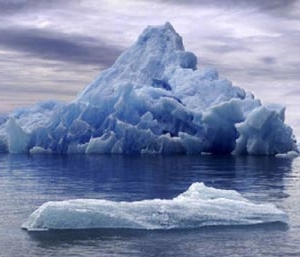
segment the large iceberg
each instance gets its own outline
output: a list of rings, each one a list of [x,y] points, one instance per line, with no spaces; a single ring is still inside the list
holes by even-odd
[[[148,26],[139,37],[136,43],[119,57],[111,68],[104,71],[70,103],[45,102],[29,108],[20,109],[9,115],[0,119],[0,152],[21,153],[88,153],[157,154],[198,153],[205,152],[219,154],[276,154],[296,150],[291,127],[284,124],[284,107],[277,105],[264,105],[250,93],[232,85],[230,81],[219,77],[216,70],[205,68],[197,69],[197,58],[193,53],[185,51],[181,37],[176,33],[169,22],[162,26]]]
[[[237,192],[233,190],[224,190],[207,187],[202,183],[193,183],[188,190],[173,199],[167,200],[158,199],[137,201],[133,202],[118,202],[96,199],[81,199],[52,202],[48,202],[44,204],[31,214],[22,226],[29,231],[34,231],[58,229],[87,229],[110,228],[147,229],[184,229],[199,228],[204,226],[235,225],[249,225],[278,222],[285,223],[288,221],[287,215],[272,204],[255,204],[246,199]]]

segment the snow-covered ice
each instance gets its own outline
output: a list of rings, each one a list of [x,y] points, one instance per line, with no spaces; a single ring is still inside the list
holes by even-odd
[[[148,230],[157,229],[178,229],[199,228],[204,226],[233,225],[248,225],[278,222],[286,223],[289,220],[286,214],[271,204],[258,204],[251,202],[235,191],[231,190],[223,190],[205,186],[203,183],[193,183],[188,190],[172,199],[160,199],[146,200],[131,202],[117,202],[105,200],[89,199],[82,199],[52,202],[48,202],[44,204],[31,214],[27,220],[21,227],[30,231],[34,231],[56,229],[81,229],[114,228],[146,229]]]
[[[41,103],[29,108],[20,109],[0,119],[0,152],[21,153],[94,153],[151,154],[197,153],[274,154],[297,150],[293,137],[292,129],[284,123],[284,107],[277,105],[264,105],[250,93],[233,85],[228,79],[220,78],[216,70],[209,68],[197,68],[197,58],[193,53],[185,51],[182,40],[169,22],[164,25],[147,27],[134,45],[124,52],[116,61],[112,67],[104,71],[70,103],[48,102]]]

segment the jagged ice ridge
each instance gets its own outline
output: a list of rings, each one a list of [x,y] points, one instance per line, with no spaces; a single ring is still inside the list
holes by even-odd
[[[192,53],[185,50],[181,39],[169,22],[162,26],[148,26],[139,37],[136,43],[119,57],[112,67],[102,72],[97,79],[88,86],[71,103],[61,103],[53,101],[43,102],[29,108],[20,109],[5,117],[0,117],[0,152],[21,153],[75,153],[98,154],[107,153],[130,154],[160,154],[199,153],[206,152],[218,154],[276,154],[296,150],[296,146],[291,128],[284,124],[284,107],[277,105],[264,105],[250,93],[232,85],[230,81],[220,78],[216,70],[207,68],[197,69],[197,57]]]

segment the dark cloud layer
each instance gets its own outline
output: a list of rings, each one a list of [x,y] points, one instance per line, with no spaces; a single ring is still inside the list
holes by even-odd
[[[60,7],[61,8],[71,4],[76,4],[80,3],[80,0],[63,0],[65,1],[57,0],[0,0],[0,14],[3,15],[11,15],[16,13],[25,12],[29,11],[30,12],[42,9],[47,9],[56,7]]]
[[[18,11],[19,11],[25,7],[24,3],[19,1],[6,1],[0,0],[0,14],[3,15],[9,15]]]
[[[0,48],[4,48],[12,50],[26,53],[35,57],[84,64],[101,64],[105,66],[111,65],[123,50],[122,48],[108,44],[102,40],[84,36],[68,34],[54,31],[33,29],[18,27],[9,27],[5,28],[0,28]]]
[[[277,63],[277,59],[271,56],[265,56],[261,58],[260,59],[260,60],[263,64],[268,65],[276,64]]]
[[[167,2],[171,4],[183,5],[188,6],[190,5],[195,6],[210,6],[229,9],[237,8],[240,9],[246,9],[253,8],[258,9],[255,11],[260,11],[268,13],[275,15],[285,16],[289,16],[295,18],[292,14],[293,9],[295,3],[299,0],[192,0],[188,1],[176,0],[156,0],[163,3]]]

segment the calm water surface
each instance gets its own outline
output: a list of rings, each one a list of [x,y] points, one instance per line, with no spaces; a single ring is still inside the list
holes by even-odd
[[[270,157],[192,156],[156,157],[102,156],[58,156],[0,155],[0,256],[10,257],[29,256],[161,256],[211,256],[215,257],[222,256],[300,256],[300,158],[292,160]],[[206,185],[224,189],[233,189],[255,202],[272,202],[289,215],[289,222],[287,226],[280,224],[238,227],[217,227],[186,230],[152,231],[116,230],[72,231],[29,233],[21,229],[21,225],[34,210],[46,201],[82,198],[92,198],[129,201],[158,198],[173,198],[187,189],[194,182],[204,182]]]

